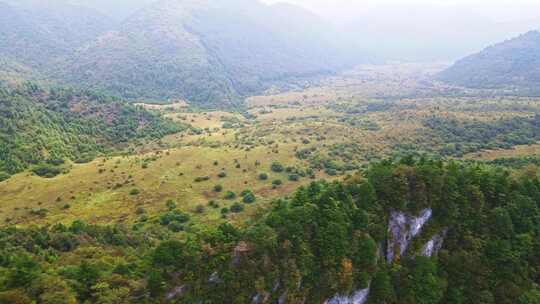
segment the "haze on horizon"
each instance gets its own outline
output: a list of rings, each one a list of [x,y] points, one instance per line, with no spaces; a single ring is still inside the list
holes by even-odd
[[[337,22],[343,21],[343,19],[354,18],[354,16],[360,12],[372,11],[382,7],[395,6],[399,7],[407,11],[415,10],[427,7],[437,7],[450,10],[457,8],[471,11],[488,18],[496,22],[513,22],[528,19],[535,19],[540,18],[540,2],[532,0],[435,0],[347,0],[262,0],[267,4],[286,3],[297,5],[310,10],[321,16],[328,18],[338,18]]]
[[[347,32],[349,37],[356,37],[365,47],[367,51],[387,60],[410,61],[453,61],[481,50],[487,46],[512,38],[526,32],[540,28],[540,2],[532,0],[370,0],[264,0],[267,4],[286,3],[301,6],[321,16],[335,24],[343,32]]]
[[[344,38],[352,40],[363,47],[365,53],[380,61],[453,61],[477,52],[488,46],[517,36],[526,32],[540,28],[540,2],[532,0],[381,0],[245,0],[243,1],[259,1],[269,4],[286,3],[302,7],[318,15],[337,28]],[[93,8],[116,19],[119,23],[138,10],[160,0],[50,0],[51,2],[64,1]],[[14,3],[34,0],[2,0]]]

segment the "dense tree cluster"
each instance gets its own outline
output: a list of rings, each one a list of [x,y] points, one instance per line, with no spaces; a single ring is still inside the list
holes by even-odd
[[[369,303],[538,303],[540,296],[538,287],[540,215],[540,180],[536,177],[524,176],[517,179],[500,167],[406,159],[399,162],[388,161],[371,165],[367,171],[344,182],[316,182],[301,188],[289,199],[276,201],[268,214],[247,227],[239,228],[225,223],[218,227],[180,233],[159,224],[190,220],[187,216],[170,210],[156,221],[150,220],[131,229],[121,226],[102,227],[76,222],[69,226],[19,229],[6,227],[0,231],[0,303],[84,303],[158,303],[164,299],[182,303],[251,303],[253,298],[265,299],[270,303],[280,297],[290,303],[320,303],[338,293],[345,294],[370,286]],[[402,257],[389,264],[381,255],[387,237],[389,212],[397,209],[414,215],[426,207],[433,208],[433,217]],[[447,229],[442,249],[435,257],[420,257],[419,250],[432,236]]]
[[[434,117],[429,118],[424,121],[424,126],[434,132],[434,136],[445,144],[437,151],[443,155],[461,156],[466,153],[478,151],[484,149],[502,148],[507,149],[515,145],[532,144],[540,139],[540,115],[528,118],[524,117],[516,117],[508,119],[500,119],[492,121],[468,120],[464,120],[452,118]]]
[[[93,92],[84,92],[61,88],[45,90],[31,83],[14,90],[0,90],[0,143],[0,169],[1,175],[17,173],[31,165],[42,164],[36,171],[43,172],[43,176],[55,170],[51,161],[68,158],[76,162],[86,162],[98,154],[107,152],[125,145],[131,141],[139,139],[154,139],[183,129],[184,127],[145,110]]]

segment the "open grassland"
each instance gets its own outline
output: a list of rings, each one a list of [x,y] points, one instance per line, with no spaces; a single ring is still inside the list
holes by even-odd
[[[238,149],[214,148],[189,146],[184,148],[168,150],[143,155],[98,159],[88,164],[74,165],[69,173],[49,179],[45,179],[25,173],[20,174],[1,184],[2,200],[1,219],[17,224],[32,223],[38,224],[57,223],[69,223],[77,219],[93,223],[132,222],[141,216],[146,214],[151,216],[167,210],[166,201],[173,200],[177,205],[179,210],[195,214],[197,206],[201,205],[205,208],[196,219],[203,223],[215,222],[221,218],[220,210],[240,200],[240,192],[246,189],[251,189],[257,198],[257,202],[247,207],[248,214],[266,202],[291,191],[308,180],[297,182],[288,182],[286,173],[275,173],[270,170],[270,165],[274,160],[292,166],[295,161],[290,147],[283,147],[278,155],[262,147],[256,148],[248,152]],[[233,191],[238,196],[234,199],[224,199],[226,191]],[[283,185],[273,189],[272,181],[278,179],[283,180]],[[262,173],[268,173],[268,179],[262,181],[257,177]],[[220,185],[224,188],[219,193],[214,191],[215,185]],[[207,206],[212,199],[220,208]],[[222,172],[227,176],[219,177]],[[197,177],[204,180],[196,181]]]
[[[529,145],[520,145],[513,147],[510,149],[484,150],[485,151],[476,152],[465,155],[464,158],[470,160],[485,160],[492,161],[498,159],[504,158],[523,157],[536,155],[540,155],[540,143]]]
[[[141,223],[156,220],[170,209],[166,202],[174,202],[179,210],[191,216],[191,225],[211,225],[229,221],[243,223],[266,210],[273,199],[287,195],[299,186],[319,178],[338,179],[365,167],[367,162],[390,156],[423,153],[456,158],[490,160],[495,158],[534,155],[540,151],[539,144],[533,145],[537,122],[533,119],[540,111],[540,101],[534,98],[514,97],[464,97],[432,96],[438,85],[432,84],[414,97],[409,93],[427,84],[420,72],[394,73],[397,68],[387,67],[377,72],[371,67],[366,71],[354,71],[302,90],[248,98],[246,113],[233,113],[222,111],[201,112],[191,110],[181,103],[171,106],[152,106],[153,110],[158,111],[168,117],[191,126],[189,130],[167,136],[160,140],[141,144],[122,156],[102,157],[85,164],[72,164],[68,173],[47,179],[24,172],[0,184],[0,222],[20,225],[66,223],[79,219],[93,223]],[[241,193],[249,189],[257,200],[252,203],[243,203]],[[241,203],[245,210],[235,213],[229,210],[236,203]],[[276,161],[284,168],[275,173],[270,166]],[[235,197],[226,198],[228,191],[234,192]]]

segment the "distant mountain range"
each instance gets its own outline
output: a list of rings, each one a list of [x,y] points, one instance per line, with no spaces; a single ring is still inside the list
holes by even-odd
[[[540,32],[536,31],[532,31],[513,39],[491,46],[476,54],[470,56],[458,61],[452,66],[438,75],[437,79],[456,85],[473,88],[492,89],[507,89],[525,93],[540,92]]]
[[[19,4],[11,5],[0,1],[0,58],[12,60],[22,64],[38,68],[45,68],[55,58],[66,55],[89,40],[103,33],[111,27],[113,23],[109,18],[91,9],[72,5],[42,2],[32,2],[32,6],[22,0]]]
[[[305,10],[291,5],[267,5],[251,0],[163,0],[145,7],[119,23],[95,10],[60,1],[23,1],[20,5],[4,3],[0,1],[0,59],[30,68],[56,81],[86,88],[98,89],[120,97],[135,99],[158,99],[181,98],[201,106],[228,106],[238,104],[245,95],[261,91],[277,80],[332,72],[359,61],[357,50],[321,19]]]

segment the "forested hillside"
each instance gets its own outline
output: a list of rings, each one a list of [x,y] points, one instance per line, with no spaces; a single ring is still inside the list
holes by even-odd
[[[45,90],[31,84],[27,84],[17,89],[0,89],[0,126],[2,130],[0,134],[0,175],[17,173],[31,165],[46,163],[53,164],[63,159],[69,158],[74,161],[88,161],[97,155],[125,145],[134,139],[159,138],[167,134],[179,131],[181,126],[142,109],[96,93],[77,91],[62,88]]]
[[[527,92],[538,93],[538,87],[540,83],[540,32],[536,31],[532,31],[518,37],[487,48],[480,53],[464,58],[448,69],[439,74],[438,78],[443,81],[462,86],[476,88],[499,89],[516,89],[523,92]]]
[[[207,106],[223,106],[240,103],[240,97],[249,93],[260,92],[268,83],[288,77],[308,75],[329,72],[352,62],[350,50],[325,21],[299,8],[288,5],[267,6],[257,1],[236,0],[218,1],[214,0],[194,1],[163,0],[156,3],[130,17],[116,30],[105,34],[59,63],[54,74],[67,81],[89,87],[99,87],[122,97],[158,99],[180,98]]]
[[[327,22],[305,10],[291,5],[268,5],[252,0],[201,0],[163,0],[150,4],[121,21],[114,21],[92,9],[66,1],[22,1],[2,0],[0,4],[0,60],[22,66],[59,83],[69,84],[85,89],[97,89],[122,98],[156,100],[183,99],[199,106],[222,108],[239,105],[248,94],[260,93],[271,85],[292,77],[302,77],[332,73],[341,68],[360,62],[362,55],[357,52],[356,42],[348,42]],[[32,80],[26,73],[11,76]],[[4,68],[0,66],[0,73],[5,74]]]
[[[41,70],[45,70],[52,59],[63,56],[81,46],[89,40],[108,30],[114,24],[110,19],[96,11],[79,6],[75,6],[59,1],[4,1],[0,2],[0,59],[6,59]]]
[[[540,244],[538,240],[540,182],[537,177],[512,177],[506,170],[495,167],[407,159],[397,163],[388,161],[372,165],[365,173],[341,183],[317,182],[301,188],[289,199],[274,201],[272,212],[244,228],[236,228],[229,224],[203,230],[190,230],[190,216],[176,210],[174,205],[159,219],[142,221],[132,228],[121,226],[103,227],[77,222],[67,226],[60,224],[50,228],[4,229],[1,234],[1,269],[4,274],[1,286],[0,300],[4,303],[30,303],[33,299],[43,303],[73,303],[80,302],[103,303],[158,303],[162,300],[177,303],[276,303],[321,303],[331,298],[330,303],[348,303],[351,292],[359,303],[406,303],[539,303],[540,291],[535,283],[540,262],[537,254]],[[174,221],[185,230],[179,238],[157,223]]]

